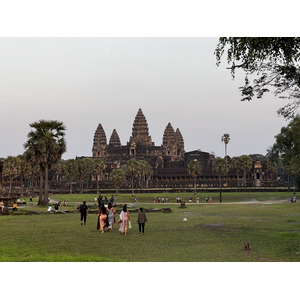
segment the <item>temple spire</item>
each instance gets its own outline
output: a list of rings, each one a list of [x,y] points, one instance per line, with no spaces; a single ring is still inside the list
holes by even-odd
[[[140,144],[147,145],[152,145],[151,136],[149,136],[149,133],[147,121],[141,109],[139,109],[134,121],[132,131],[132,135],[130,138],[130,143]]]
[[[109,146],[120,147],[121,147],[121,144],[119,136],[116,130],[117,129],[113,129],[112,135],[111,135],[109,143]]]
[[[101,124],[99,124],[95,132],[94,137],[93,146],[92,151],[93,157],[100,157],[106,154],[104,152],[107,146],[106,134]]]

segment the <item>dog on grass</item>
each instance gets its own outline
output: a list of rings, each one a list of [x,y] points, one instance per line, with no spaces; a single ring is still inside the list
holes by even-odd
[[[250,250],[251,249],[250,246],[249,242],[244,242],[244,246],[243,244],[244,248],[244,250]]]

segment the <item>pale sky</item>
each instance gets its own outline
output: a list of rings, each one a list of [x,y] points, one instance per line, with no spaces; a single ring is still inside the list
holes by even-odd
[[[257,153],[266,154],[266,149],[274,143],[274,137],[287,122],[275,112],[284,102],[270,94],[262,99],[249,102],[242,102],[238,87],[242,85],[244,77],[241,72],[233,81],[225,62],[217,68],[214,53],[218,38],[83,38],[0,38],[0,60],[1,142],[0,157],[23,154],[23,145],[26,141],[30,123],[41,119],[62,121],[66,126],[67,151],[63,156],[64,160],[78,156],[91,156],[94,133],[99,123],[104,127],[108,142],[113,129],[117,131],[124,146],[131,136],[133,122],[139,107],[143,110],[149,126],[149,133],[157,146],[162,144],[162,136],[169,121],[174,129],[179,128],[183,136],[186,151],[200,149],[207,152],[213,152],[218,156],[224,156],[224,144],[220,141],[223,133],[229,133],[231,138],[228,148],[228,155],[233,156]]]

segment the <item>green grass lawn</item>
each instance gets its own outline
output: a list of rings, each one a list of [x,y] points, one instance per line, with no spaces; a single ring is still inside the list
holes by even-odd
[[[152,212],[147,213],[148,220],[146,224],[145,235],[139,235],[136,221],[137,213],[131,213],[132,227],[127,236],[120,235],[116,225],[113,231],[102,234],[96,230],[96,214],[89,214],[86,226],[80,226],[80,215],[76,213],[56,214],[46,214],[46,207],[36,206],[36,198],[32,204],[25,207],[19,206],[18,214],[31,210],[44,212],[36,215],[12,214],[7,216],[0,215],[1,234],[0,239],[0,261],[134,261],[209,262],[214,261],[221,262],[225,261],[238,262],[250,261],[254,262],[275,261],[300,261],[300,206],[299,202],[292,204],[288,202],[282,203],[265,204],[258,202],[250,204],[187,204],[187,208],[181,209],[177,204],[146,204],[153,195],[139,199],[143,203],[131,204],[135,209],[141,206],[146,208],[161,207],[168,207],[172,208],[172,213]],[[90,199],[92,195],[57,195],[50,198],[65,200],[72,206],[66,209],[75,210],[77,205],[80,201]],[[266,200],[271,198],[284,199],[289,195],[271,195],[267,196],[256,193],[256,199]],[[243,244],[247,240],[251,247],[250,251],[243,250]]]
[[[227,202],[259,201],[288,199],[292,194],[291,192],[266,192],[262,193],[256,192],[243,192],[239,193],[229,192],[223,192],[222,195],[222,201],[226,203]],[[153,203],[156,197],[168,197],[170,203],[176,203],[176,196],[180,197],[187,203],[192,195],[193,201],[194,203],[196,200],[196,196],[192,193],[137,193],[138,202],[143,203]],[[59,200],[69,202],[75,201],[79,202],[84,200],[93,204],[95,196],[97,199],[98,195],[94,194],[65,194],[63,195],[51,195],[51,199]],[[205,192],[196,194],[199,198],[200,203],[204,203],[206,197],[212,197],[214,202],[219,202],[219,192],[209,193],[203,193]],[[119,202],[134,203],[134,197],[130,194],[119,194],[117,197],[114,195],[116,201]],[[105,194],[101,193],[102,196],[106,196],[109,200],[111,198],[111,194]]]

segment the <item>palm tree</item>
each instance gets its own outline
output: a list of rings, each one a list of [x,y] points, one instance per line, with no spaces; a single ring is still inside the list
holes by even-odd
[[[122,168],[127,176],[130,178],[131,183],[132,195],[134,195],[134,179],[139,173],[139,167],[138,163],[135,159],[131,159],[127,161],[126,164],[123,165]]]
[[[10,181],[9,190],[9,196],[10,196],[12,189],[12,185],[13,179],[14,179],[20,175],[21,171],[21,160],[19,157],[9,156],[4,160],[3,171],[4,175],[8,176]]]
[[[105,168],[105,164],[104,163],[101,159],[98,158],[94,160],[96,165],[94,172],[96,176],[97,188],[97,194],[99,194],[99,177],[101,176],[102,172]]]
[[[220,197],[220,202],[222,202],[222,176],[224,176],[226,174],[227,164],[225,159],[220,158],[216,158],[213,163],[213,173],[214,171],[217,175],[218,173],[219,179]]]
[[[63,123],[58,121],[52,120],[48,121],[44,120],[40,120],[40,121],[30,124],[30,127],[34,129],[27,134],[28,139],[24,146],[27,152],[26,156],[28,157],[37,164],[39,164],[41,168],[41,173],[40,177],[42,182],[42,173],[44,172],[45,177],[44,198],[39,200],[38,204],[45,205],[48,203],[48,197],[49,185],[48,180],[49,170],[51,170],[51,167],[61,159],[62,155],[66,150],[66,144],[64,139],[65,131],[65,127]],[[40,190],[43,189],[41,185]]]
[[[0,160],[0,194],[1,196],[2,188],[2,182],[3,168],[3,162],[1,158]]]
[[[191,160],[187,167],[187,170],[189,174],[193,177],[194,185],[194,195],[196,195],[196,178],[201,175],[202,171],[202,167],[201,163],[197,160],[196,159],[192,161]]]
[[[96,165],[95,160],[91,158],[84,158],[78,160],[78,174],[80,186],[80,193],[84,192],[83,191],[83,182],[86,181],[88,182],[95,169]]]
[[[240,157],[233,157],[230,164],[231,168],[236,170],[237,186],[239,187],[240,183],[239,185],[239,173],[242,168],[241,164],[241,160]]]
[[[69,159],[63,162],[63,169],[65,174],[68,179],[69,185],[69,191],[71,195],[72,193],[72,180],[77,177],[78,177],[78,160],[73,159]]]
[[[144,185],[147,189],[148,185],[148,179],[153,173],[153,169],[149,163],[145,160],[142,160],[138,161],[138,174],[139,178],[143,180],[144,184]]]
[[[125,172],[121,169],[113,169],[110,174],[109,180],[110,180],[112,184],[116,189],[116,196],[118,196],[118,189],[124,184],[125,180]]]
[[[245,188],[247,186],[246,177],[246,172],[250,171],[252,167],[252,162],[251,158],[247,155],[241,155],[240,158],[241,162],[240,163],[241,168],[243,171],[244,184]]]
[[[226,168],[226,183],[228,186],[228,181],[227,177],[228,169],[227,171],[228,166],[227,155],[227,146],[230,140],[230,135],[227,133],[226,133],[222,136],[221,141],[224,142],[225,146],[225,152]]]

